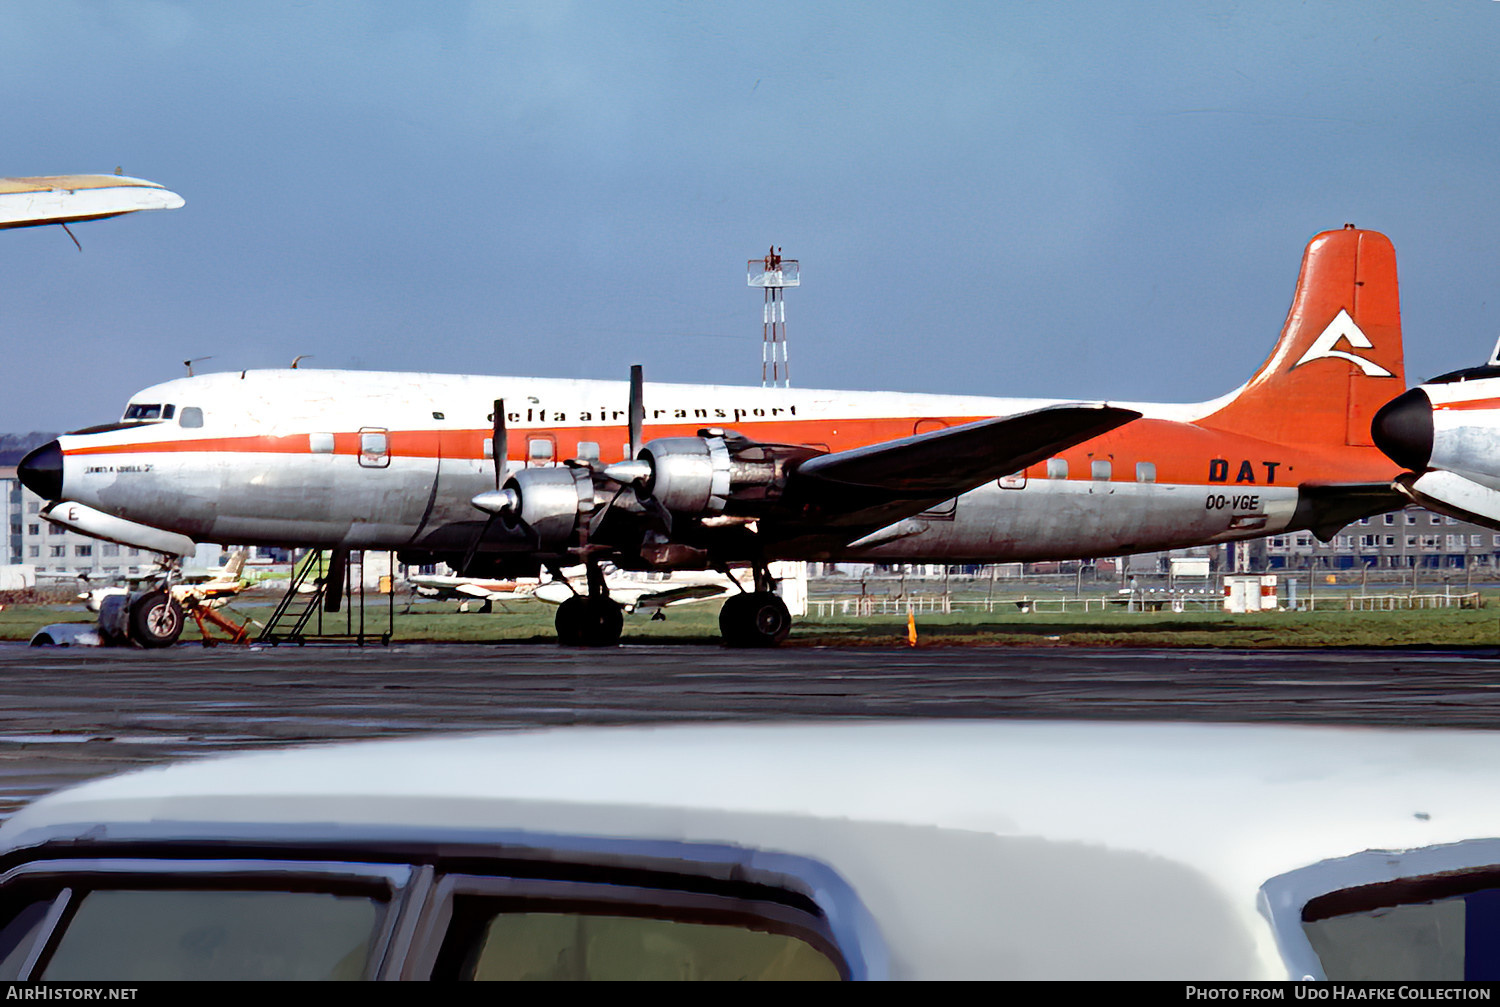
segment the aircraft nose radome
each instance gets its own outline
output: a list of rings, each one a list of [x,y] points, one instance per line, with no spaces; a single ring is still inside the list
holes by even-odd
[[[1421,388],[1413,388],[1389,402],[1377,412],[1372,422],[1371,432],[1375,444],[1394,461],[1411,470],[1419,472],[1427,468],[1432,453],[1434,428],[1431,401]]]
[[[58,441],[53,440],[31,451],[20,462],[17,468],[17,474],[24,486],[46,500],[56,500],[61,498],[63,477],[63,456]]]

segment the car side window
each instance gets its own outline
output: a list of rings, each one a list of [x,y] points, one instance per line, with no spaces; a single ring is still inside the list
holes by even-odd
[[[1493,839],[1397,852],[1375,851],[1323,862],[1273,878],[1262,887],[1263,902],[1293,976],[1342,981],[1491,981],[1500,977],[1500,868],[1494,860],[1500,847]]]
[[[491,916],[470,946],[454,978],[481,981],[510,980],[839,980],[840,970],[830,958],[795,936],[754,930],[729,922],[705,922],[583,912],[497,912]]]
[[[37,978],[46,981],[116,980],[358,980],[365,976],[383,907],[369,896],[257,890],[102,890],[84,892],[66,921]]]
[[[702,863],[663,855],[655,846],[603,865],[594,849],[577,853],[579,862],[468,844],[404,847],[399,852],[323,844],[316,859],[296,859],[285,845],[271,859],[185,844],[172,857],[133,856],[127,846],[22,862],[0,874],[0,981],[300,980],[735,979],[834,980],[883,976],[884,952],[857,897],[827,867],[787,855],[758,853],[756,864],[740,864],[741,851],[667,843],[661,849],[696,854]]]

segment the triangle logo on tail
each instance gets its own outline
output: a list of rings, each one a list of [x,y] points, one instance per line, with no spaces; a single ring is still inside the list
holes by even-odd
[[[1295,369],[1313,360],[1323,358],[1338,358],[1356,364],[1367,377],[1391,377],[1392,373],[1379,365],[1356,354],[1334,348],[1341,340],[1346,342],[1349,346],[1362,349],[1371,349],[1374,345],[1344,308],[1338,314],[1316,339],[1308,350],[1291,369]]]

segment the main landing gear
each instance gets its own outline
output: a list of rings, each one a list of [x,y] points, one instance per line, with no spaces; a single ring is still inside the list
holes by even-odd
[[[587,568],[588,595],[572,595],[560,605],[555,618],[555,624],[560,645],[576,647],[609,647],[618,645],[623,626],[623,612],[621,606],[609,598],[603,574],[596,563],[588,563]],[[554,571],[554,575],[561,579],[561,571]]]
[[[788,609],[780,597],[774,593],[774,581],[764,566],[755,568],[755,591],[733,595],[726,600],[720,612],[719,623],[722,637],[726,646],[740,648],[775,647],[783,642],[789,633],[792,620]]]

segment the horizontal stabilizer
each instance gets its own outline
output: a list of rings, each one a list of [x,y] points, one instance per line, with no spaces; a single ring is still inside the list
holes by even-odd
[[[1047,407],[1034,411],[980,421],[841,452],[818,456],[802,463],[788,479],[786,500],[817,513],[817,520],[844,527],[892,521],[1026,467],[1139,418],[1140,412],[1101,404],[1080,403]]]
[[[1302,484],[1299,488],[1297,508],[1290,524],[1291,528],[1308,528],[1322,542],[1328,542],[1344,527],[1354,521],[1404,507],[1409,500],[1388,482],[1360,484]]]

